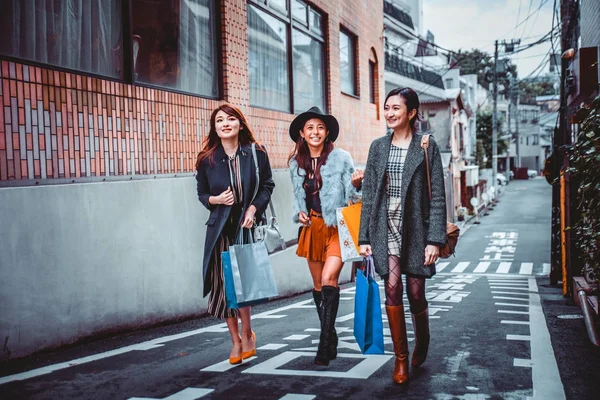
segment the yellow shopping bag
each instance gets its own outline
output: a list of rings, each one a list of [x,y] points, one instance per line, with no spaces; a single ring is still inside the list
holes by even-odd
[[[360,222],[362,206],[362,203],[355,203],[343,208],[341,212],[351,237],[357,249],[357,252],[359,252],[359,248],[358,241],[360,226]]]

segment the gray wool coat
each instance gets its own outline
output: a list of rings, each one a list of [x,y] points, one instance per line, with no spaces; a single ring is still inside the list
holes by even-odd
[[[435,264],[425,266],[424,248],[429,244],[441,246],[446,242],[446,206],[443,169],[440,152],[436,141],[431,136],[428,152],[430,166],[432,193],[432,200],[429,200],[424,151],[420,146],[422,135],[414,133],[406,156],[402,180],[401,199],[403,220],[402,225],[401,266],[402,273],[412,276],[431,278],[435,273]],[[388,200],[386,192],[386,171],[392,138],[392,134],[375,140],[370,147],[362,188],[362,208],[359,238],[359,244],[371,244],[375,269],[379,275],[388,275]]]

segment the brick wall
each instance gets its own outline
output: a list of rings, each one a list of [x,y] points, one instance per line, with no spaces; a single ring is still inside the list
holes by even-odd
[[[105,80],[6,60],[0,60],[0,181],[43,179],[116,176],[170,174],[193,172],[195,159],[209,126],[210,112],[222,102],[203,98]],[[340,121],[341,133],[337,145],[351,152],[356,163],[365,163],[370,142],[385,132],[385,123],[378,114],[383,92],[382,4],[360,0],[344,1],[313,1],[312,4],[323,12],[326,23],[326,66],[327,102],[329,109]],[[288,125],[295,115],[249,107],[248,58],[246,23],[246,2],[242,0],[222,0],[222,40],[223,100],[239,105],[244,110],[259,141],[267,146],[274,168],[284,168],[293,145],[287,133]],[[342,94],[339,71],[339,28],[341,24],[358,37],[359,98]],[[369,58],[377,60],[378,87],[376,104],[369,103]]]

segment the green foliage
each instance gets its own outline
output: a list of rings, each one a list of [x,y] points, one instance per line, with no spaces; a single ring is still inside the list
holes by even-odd
[[[580,216],[580,220],[573,228],[577,238],[575,244],[582,256],[583,265],[592,268],[596,281],[600,284],[600,176],[598,172],[600,168],[600,95],[593,102],[583,123],[572,153],[570,159],[572,167],[569,171],[578,177],[580,184],[578,190],[577,205]]]
[[[470,74],[477,74],[478,78],[478,83],[487,89],[491,81],[491,75],[493,71],[494,63],[493,55],[478,49],[473,49],[470,51],[459,50],[456,56],[457,67],[460,67],[461,75]],[[499,85],[504,85],[505,89],[509,87],[509,78],[505,75],[503,76],[499,76]],[[508,70],[515,78],[517,75],[517,70],[515,65],[510,65]],[[486,76],[486,66],[489,72]],[[499,63],[504,61],[499,60]]]
[[[477,114],[477,123],[476,127],[477,133],[477,142],[481,141],[485,156],[488,159],[483,163],[483,155],[481,160],[482,164],[479,164],[480,168],[492,168],[492,114],[493,113],[481,110]],[[498,154],[503,154],[507,148],[507,143],[503,140],[498,140]],[[502,130],[502,122],[499,118],[497,121],[497,136],[499,137],[503,135]]]
[[[476,163],[479,167],[480,169],[484,169],[485,167],[484,159],[485,155],[485,150],[482,139],[477,139],[476,142]]]
[[[524,81],[519,81],[519,86],[521,93],[521,104],[536,104],[536,96],[551,95],[555,94],[554,83],[547,81],[538,82]]]

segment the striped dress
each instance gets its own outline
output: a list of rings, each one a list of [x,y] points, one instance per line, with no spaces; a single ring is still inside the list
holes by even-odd
[[[390,150],[387,166],[387,182],[386,189],[388,200],[388,255],[401,256],[402,232],[402,219],[401,198],[402,176],[404,169],[405,160],[408,149],[398,147],[392,144]]]
[[[238,226],[243,210],[243,195],[239,157],[239,149],[235,156],[229,158],[228,163],[230,174],[231,187],[234,197],[234,205],[232,205],[230,215],[218,239],[213,251],[211,258],[211,264],[212,270],[210,274],[212,278],[211,292],[209,293],[208,304],[208,313],[212,316],[222,319],[238,316],[238,310],[227,308],[226,303],[224,277],[223,269],[221,259],[221,253],[228,250],[230,244],[235,242]]]

